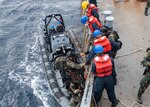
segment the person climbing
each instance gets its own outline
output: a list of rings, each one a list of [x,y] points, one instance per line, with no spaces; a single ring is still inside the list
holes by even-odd
[[[95,75],[94,80],[94,89],[93,87],[94,93],[94,97],[97,105],[98,107],[99,103],[100,100],[104,89],[106,89],[108,96],[108,97],[112,104],[111,103],[111,107],[116,107],[116,106],[119,102],[119,101],[116,97],[115,93],[113,77],[112,75],[113,71],[112,72],[113,68],[113,65],[111,59],[108,54],[105,54],[103,53],[104,49],[101,45],[96,45],[94,48],[94,52],[96,55],[92,64],[91,73],[91,75]]]
[[[60,23],[62,22],[58,22],[58,24],[56,28],[57,32],[59,33],[64,31],[64,26]]]
[[[99,22],[101,22],[99,18],[98,9],[95,5],[96,4],[92,4],[86,1],[83,1],[82,4],[82,8],[86,13],[86,14],[88,17],[93,16],[97,18]]]
[[[65,85],[65,87],[69,92],[71,96],[70,101],[70,105],[74,106],[78,104],[81,99],[80,99],[83,93],[84,81],[84,68],[85,64],[84,63],[80,64],[79,64],[77,60],[77,57],[78,53],[77,55],[74,51],[70,50],[72,51],[68,51],[66,55],[66,51],[65,54],[65,55],[60,56],[55,59],[55,65],[59,66],[56,68],[60,70],[61,70],[62,79]]]
[[[76,69],[81,70],[82,68],[82,71],[84,66],[85,66],[84,62],[83,64],[79,64],[77,60],[78,54],[77,54],[73,51],[74,50],[70,48],[70,49],[65,46],[62,46],[57,49],[59,51],[56,51],[52,56],[54,57],[52,58],[53,60],[54,63],[55,61],[56,69],[62,70],[62,67],[64,70],[65,67],[70,70],[72,71],[73,70],[78,70]]]
[[[86,16],[82,16],[81,21],[82,24],[86,24],[87,23],[91,32],[93,33],[95,30],[100,30],[101,27],[102,29],[102,24],[100,23],[96,17],[92,16],[89,17],[89,18]]]
[[[145,8],[144,15],[147,16],[148,16],[148,10],[150,7],[150,0],[147,0],[147,4]]]
[[[68,71],[68,75],[69,73],[72,80],[71,84],[70,82],[69,91],[71,92],[72,96],[70,100],[70,105],[77,105],[81,99],[80,100],[82,93],[83,95],[84,79],[84,71],[83,67],[85,66],[84,62],[83,64],[78,64],[76,60],[78,58],[74,57],[78,54],[74,53],[76,52],[70,51],[67,53],[67,59],[65,65],[66,69],[65,67],[66,71]]]
[[[137,102],[141,104],[142,104],[142,97],[141,99],[142,95],[148,87],[150,84],[150,46],[149,49],[148,47],[146,52],[147,54],[145,58],[144,56],[144,60],[140,63],[145,67],[145,70],[143,74],[145,76],[141,79],[140,84],[140,85],[137,96]]]

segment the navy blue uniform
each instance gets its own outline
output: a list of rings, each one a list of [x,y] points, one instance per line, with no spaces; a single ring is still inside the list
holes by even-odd
[[[94,30],[100,30],[100,29],[96,23],[92,23],[92,26]],[[99,20],[99,19],[98,18],[98,20]]]
[[[96,9],[93,9],[91,12],[92,15],[97,18],[100,23],[101,23],[100,18],[99,20],[99,15]]]
[[[114,83],[112,75],[108,75],[110,76],[101,77],[95,76],[94,81],[94,97],[96,101],[97,105],[100,100],[104,89],[106,89],[108,96],[109,99],[112,103],[112,107],[115,107],[118,103],[119,102],[117,98],[116,97],[114,90]],[[92,63],[92,67],[91,72],[96,73],[96,68],[95,63]]]

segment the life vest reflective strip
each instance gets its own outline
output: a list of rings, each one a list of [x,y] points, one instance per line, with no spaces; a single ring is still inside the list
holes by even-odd
[[[99,28],[102,28],[102,24],[98,21],[96,17],[92,16],[90,16],[89,19],[89,23],[88,24],[91,31],[92,32],[94,32],[95,29],[93,29],[92,24],[95,23],[97,24]]]
[[[107,36],[104,36],[100,37],[98,39],[94,40],[94,47],[95,45],[99,45],[103,46],[104,50],[103,52],[107,52],[111,51],[112,47],[110,41],[109,42],[108,38],[105,37]]]
[[[98,13],[98,8],[93,4],[89,4],[88,8],[87,9],[86,14],[88,17],[92,16],[92,11],[93,9],[97,10]]]
[[[112,63],[110,58],[109,55],[106,54],[102,56],[97,56],[94,58],[94,62],[96,66],[96,76],[101,77],[108,76],[112,74]]]

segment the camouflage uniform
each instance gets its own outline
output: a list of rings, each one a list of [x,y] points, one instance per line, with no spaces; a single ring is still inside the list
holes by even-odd
[[[83,68],[83,65],[81,64],[76,63],[68,59],[66,61],[66,66],[70,68],[81,69]]]
[[[84,77],[83,66],[83,64],[79,64],[75,62],[70,60],[65,56],[60,56],[62,57],[58,57],[55,62],[55,68],[61,70],[61,72],[66,73],[64,74],[70,75],[70,76],[74,82],[75,81],[79,82],[83,81],[82,77]]]
[[[79,64],[72,61],[68,59],[67,59],[65,63],[66,70],[68,70],[71,76],[72,80],[72,81],[76,82],[81,83],[85,80],[82,79],[84,79],[84,75],[83,64]]]
[[[82,99],[80,99],[83,92],[84,79],[83,64],[79,64],[73,61],[71,61],[68,57],[65,63],[65,67],[67,68],[66,71],[68,71],[68,76],[69,74],[72,80],[70,84],[69,91],[71,92],[71,96],[72,96],[70,100],[70,105],[73,106],[77,105],[81,100]]]
[[[107,37],[111,42],[112,40],[111,44],[116,44],[115,46],[111,45],[114,47],[111,51],[111,52],[110,56],[114,59],[117,53],[117,51],[121,49],[122,47],[122,42],[118,39],[120,38],[117,32],[117,31],[110,29],[106,26],[104,26],[101,28],[102,34],[102,35]],[[112,42],[113,42],[114,43],[112,43]]]
[[[62,71],[64,67],[64,63],[66,60],[66,56],[61,56],[57,58],[56,59],[54,64],[56,69],[58,69]]]
[[[148,10],[150,6],[150,0],[148,0],[147,3],[146,7],[145,8],[145,13],[144,11],[145,16],[148,16]]]
[[[147,55],[141,63],[145,68],[146,66],[144,73],[143,72],[144,77],[141,79],[140,83],[140,87],[138,91],[137,100],[137,102],[142,103],[141,97],[144,92],[148,87],[150,84],[150,50],[148,50]]]

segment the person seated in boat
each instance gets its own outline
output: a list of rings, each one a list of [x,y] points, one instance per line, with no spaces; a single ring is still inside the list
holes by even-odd
[[[50,33],[56,33],[55,26],[53,24],[50,28]]]
[[[62,22],[58,22],[58,24],[56,28],[57,32],[59,33],[64,31],[64,26],[60,23]]]

